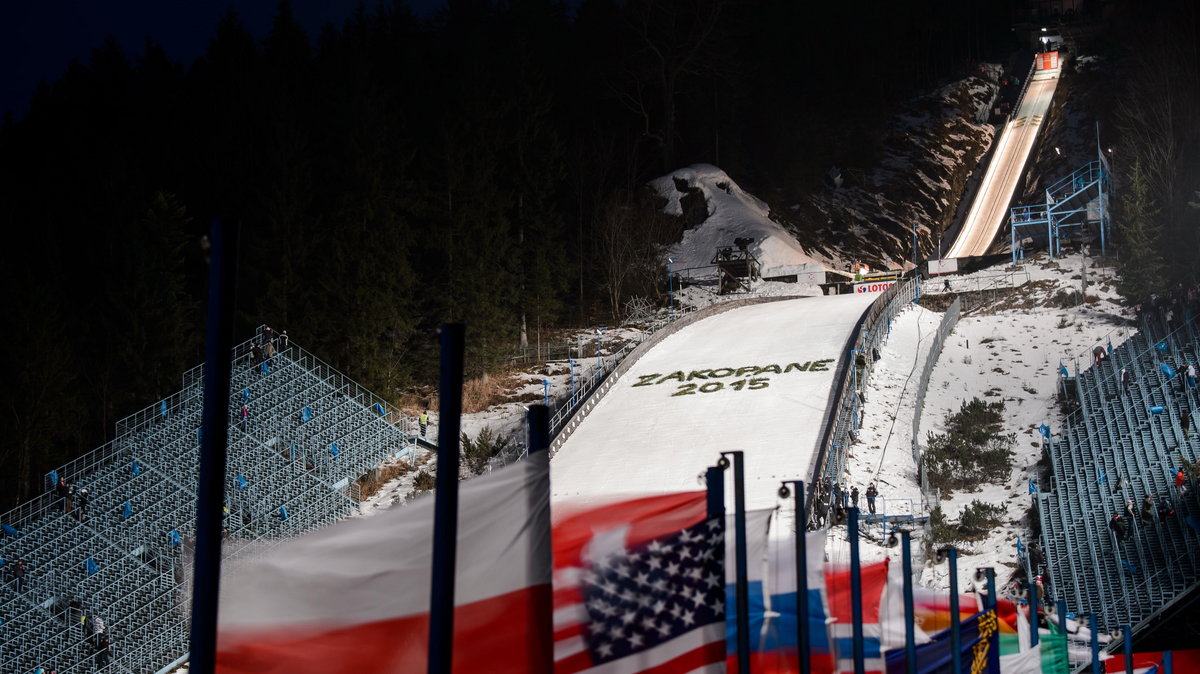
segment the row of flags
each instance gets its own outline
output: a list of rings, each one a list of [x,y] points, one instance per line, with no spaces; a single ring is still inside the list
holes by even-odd
[[[705,492],[685,492],[581,506],[556,504],[550,513],[547,454],[543,452],[461,485],[458,518],[453,646],[453,672],[655,672],[736,671],[735,580],[732,515],[709,516]],[[423,671],[427,664],[434,498],[426,497],[368,518],[353,519],[283,543],[226,571],[221,583],[217,671],[230,674],[400,672]],[[807,533],[808,595],[799,598],[795,575],[795,538],[769,535],[773,509],[746,513],[752,671],[768,673],[798,672],[798,601],[807,601],[812,673],[852,672],[851,570],[824,563],[824,532]],[[1036,650],[1018,651],[1006,667],[1002,644],[1016,635],[1018,611],[1010,602],[982,611],[973,595],[963,595],[960,612],[963,661],[972,672],[1065,671],[1066,649],[1044,636]],[[904,578],[900,566],[884,561],[860,567],[866,672],[904,672]],[[946,596],[913,587],[919,672],[947,672],[950,615]]]

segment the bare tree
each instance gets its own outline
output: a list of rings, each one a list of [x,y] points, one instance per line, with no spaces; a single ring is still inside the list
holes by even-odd
[[[642,121],[643,134],[661,148],[664,172],[676,169],[674,149],[677,131],[676,101],[686,77],[700,75],[705,67],[704,51],[720,24],[719,19],[727,0],[702,0],[687,2],[672,0],[644,0],[631,4],[629,15],[632,28],[641,46],[626,69],[626,80],[616,91],[620,101]]]

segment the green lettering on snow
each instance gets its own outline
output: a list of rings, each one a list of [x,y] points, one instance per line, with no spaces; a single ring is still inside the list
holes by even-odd
[[[655,379],[662,375],[658,373],[647,375],[638,375],[638,382],[632,386],[647,386],[653,384]]]
[[[711,370],[710,376],[714,378],[718,378],[727,377],[733,375],[735,371],[731,368],[718,368],[720,369]]]
[[[705,379],[709,378],[703,373],[708,373],[711,371],[706,369],[704,370],[694,370],[689,373],[687,380],[690,381],[693,379]]]
[[[759,372],[759,368],[756,366],[746,366],[737,369],[736,374],[739,377],[744,377],[751,374],[756,374]]]
[[[810,369],[811,362],[806,362],[802,365],[798,363],[791,363],[786,366],[784,372],[799,371],[806,371]]]
[[[827,365],[835,360],[833,359],[824,359],[817,361],[812,364],[811,371],[827,371]]]
[[[683,371],[677,371],[665,376],[656,383],[660,384],[670,380],[675,380],[681,382],[685,382],[685,377]]]
[[[770,364],[770,365],[763,367],[759,370],[759,374],[773,373],[777,374],[781,374],[782,372],[779,365],[775,364]]]

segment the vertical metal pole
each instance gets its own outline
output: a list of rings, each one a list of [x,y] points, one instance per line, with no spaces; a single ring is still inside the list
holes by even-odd
[[[544,405],[549,408],[549,395],[550,383],[548,379],[544,379],[542,383],[544,388]]]
[[[807,543],[807,516],[804,504],[805,495],[805,481],[794,481],[794,508],[796,524],[796,542],[795,547],[796,561],[797,611],[797,636],[799,663],[799,671],[803,674],[809,674],[811,667],[811,653],[809,631]]]
[[[990,634],[987,656],[990,671],[999,671],[1000,665],[1000,634],[998,627]],[[988,597],[985,609],[995,612],[998,606],[998,598],[996,594],[995,572],[992,567],[985,568]]]
[[[1097,619],[1094,613],[1090,613],[1089,618],[1090,641],[1092,658],[1092,673],[1098,673],[1102,672],[1099,652],[1099,645]]]
[[[550,518],[548,472],[544,479],[548,481],[544,489],[529,489],[529,502],[531,517],[531,526],[544,534],[544,545],[532,544],[529,563],[530,578],[543,581],[542,590],[533,593],[534,603],[525,635],[531,656],[529,671],[538,672],[552,672],[554,660],[553,641],[553,597],[550,587],[549,571],[553,569],[552,548],[549,543],[551,527]],[[527,415],[529,430],[528,442],[529,460],[549,462],[548,452],[550,441],[550,412],[548,407],[533,405]]]
[[[1169,650],[1163,652],[1163,666],[1164,674],[1173,674],[1173,652]]]
[[[597,336],[597,344],[596,348],[597,364],[597,382],[600,372],[602,372],[601,347],[601,339],[602,333],[598,328],[596,332]]]
[[[852,645],[854,669],[855,674],[865,674],[865,655],[863,621],[861,573],[861,567],[858,536],[858,522],[859,512],[857,507],[852,506],[848,510],[848,537],[850,546],[852,621]]]
[[[1067,634],[1067,625],[1066,621],[1067,609],[1065,600],[1061,599],[1056,602],[1056,608],[1059,624],[1060,634]]]
[[[669,291],[669,306],[671,314],[674,315],[673,288],[673,277],[672,268],[673,264],[671,259],[668,257],[668,269]]]
[[[230,396],[233,292],[237,258],[235,240],[222,221],[215,220],[210,231],[211,246],[204,372],[204,393],[200,439],[201,448],[197,492],[195,570],[191,619],[190,670],[203,674],[211,674],[215,667],[221,550],[221,539],[228,432],[227,410]]]
[[[714,466],[708,468],[706,472],[707,494],[707,515],[711,518],[723,515],[725,511],[724,498],[724,472],[722,468]]]
[[[857,349],[851,349],[852,386],[852,425],[856,431],[859,427],[857,413],[857,382],[856,378],[857,372],[857,360],[856,355]]]
[[[961,642],[957,566],[957,550],[949,547],[948,554],[948,561],[950,573],[951,648],[952,664],[952,671],[957,673],[962,671],[961,660]]]
[[[452,668],[455,578],[458,504],[459,449],[464,363],[465,326],[461,324],[444,324],[440,330],[441,354],[439,392],[439,426],[437,471],[435,489],[434,538],[433,542],[428,669],[428,674],[449,674]],[[536,432],[530,424],[531,436]]]
[[[1038,624],[1038,594],[1035,582],[1030,582],[1029,593],[1030,617],[1030,647],[1037,646],[1039,641]]]
[[[917,672],[917,667],[915,637],[915,621],[912,560],[911,555],[911,533],[905,529],[902,533],[902,547],[904,582],[903,587],[905,610],[905,630],[906,672]]]
[[[1126,624],[1121,626],[1123,637],[1123,646],[1125,665],[1125,671],[1130,673],[1134,672],[1134,660],[1132,636],[1132,632],[1131,625]]]
[[[575,375],[575,359],[569,359],[570,372],[571,378],[571,400],[573,406],[575,399],[576,388]]]
[[[734,470],[736,550],[736,564],[737,653],[739,672],[750,672],[750,653],[747,560],[747,535],[745,523],[744,458],[742,451],[721,452],[723,456],[732,455]]]

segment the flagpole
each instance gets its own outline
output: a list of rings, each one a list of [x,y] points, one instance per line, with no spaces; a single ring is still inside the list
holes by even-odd
[[[905,528],[902,532],[902,547],[904,580],[903,589],[905,609],[905,634],[906,672],[917,672],[917,667],[915,637],[915,621],[912,560],[911,555],[911,532]]]
[[[1038,596],[1036,583],[1030,583],[1029,597],[1031,630],[1030,631],[1030,648],[1035,647],[1039,644],[1038,623]]]
[[[707,493],[707,516],[710,518],[723,516],[725,511],[724,502],[724,469],[718,466],[707,467],[706,475]]]
[[[794,509],[796,525],[796,541],[795,545],[796,565],[795,569],[797,593],[797,622],[796,633],[800,674],[809,674],[811,670],[811,650],[808,638],[809,624],[808,602],[807,533],[807,516],[804,503],[806,495],[804,481],[800,480],[783,481],[780,496],[786,499],[788,495],[788,484],[792,484],[794,491]]]
[[[1099,652],[1099,644],[1097,626],[1097,621],[1095,613],[1090,613],[1089,616],[1090,641],[1092,657],[1092,672],[1102,672],[1101,668],[1101,662]]]
[[[993,616],[996,620],[996,628],[992,630],[989,640],[988,659],[990,671],[999,671],[1000,665],[1000,636],[998,624],[998,597],[996,593],[995,571],[993,567],[985,567],[986,583],[988,595],[988,600],[985,605],[985,610],[993,611]]]
[[[441,356],[439,390],[439,429],[435,491],[428,666],[428,674],[450,674],[452,663],[454,618],[454,596],[458,509],[459,441],[464,363],[465,326],[461,324],[444,324],[440,330]]]
[[[210,232],[211,249],[204,373],[204,394],[200,438],[200,457],[197,492],[196,535],[189,657],[189,670],[201,674],[211,674],[215,667],[221,550],[221,539],[228,432],[227,412],[231,375],[232,319],[232,298],[236,266],[236,245],[226,234],[236,234],[220,220],[214,220]]]
[[[544,577],[543,590],[534,595],[534,604],[527,636],[530,642],[530,672],[553,672],[554,663],[553,644],[553,597],[549,583],[551,579],[548,575]],[[533,489],[529,491],[530,526],[544,534],[541,546],[532,546],[530,557],[530,577],[537,581],[553,568],[549,498],[549,475],[548,470],[543,478],[546,484],[543,489]],[[544,405],[531,405],[527,416],[529,433],[527,460],[540,460],[549,461],[548,452],[550,441],[550,409]]]
[[[861,574],[858,534],[858,508],[855,506],[848,509],[848,537],[850,546],[851,572],[852,631],[853,638],[852,644],[854,668],[855,674],[865,674],[865,656],[863,622]]]
[[[951,644],[952,667],[954,672],[961,672],[961,640],[957,569],[957,551],[955,547],[946,548],[947,552],[950,576]]]
[[[747,536],[745,522],[744,463],[743,451],[738,450],[721,453],[722,458],[728,461],[727,457],[733,455],[735,503],[735,539],[737,567],[736,586],[737,644],[738,672],[750,673],[750,655],[747,558]]]
[[[1134,662],[1132,636],[1132,632],[1131,625],[1127,624],[1121,626],[1123,637],[1123,645],[1125,665],[1125,672],[1134,673]]]

